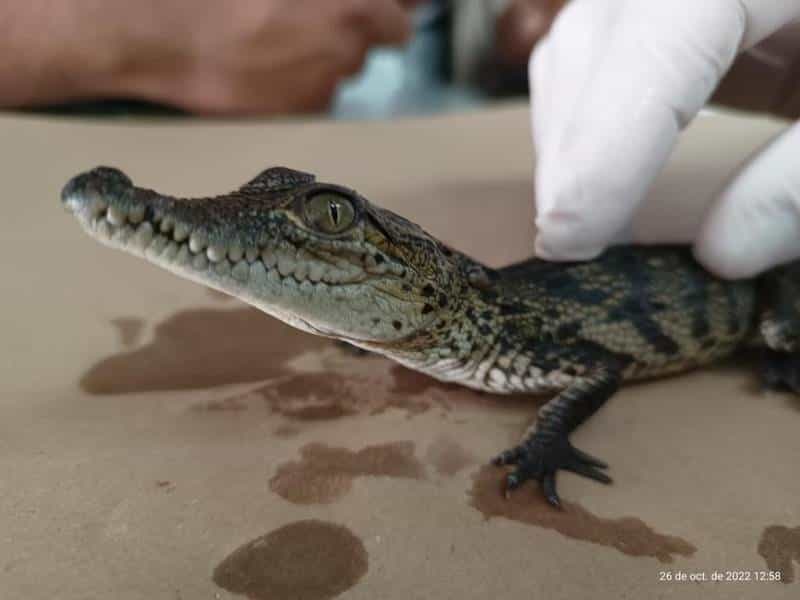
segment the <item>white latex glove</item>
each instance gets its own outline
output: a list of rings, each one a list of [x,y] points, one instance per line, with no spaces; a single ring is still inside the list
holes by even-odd
[[[610,243],[631,240],[630,222],[653,180],[664,165],[681,130],[697,115],[738,53],[754,45],[784,25],[800,17],[800,0],[572,0],[560,13],[547,37],[536,47],[529,64],[532,104],[532,124],[538,160],[536,183],[537,219],[536,254],[549,260],[578,260],[594,258]],[[695,241],[695,255],[711,270],[730,278],[749,276],[777,264],[800,257],[800,125],[795,125],[747,164],[713,204]]]

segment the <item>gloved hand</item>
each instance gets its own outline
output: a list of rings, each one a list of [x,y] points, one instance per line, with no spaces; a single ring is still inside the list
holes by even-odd
[[[573,0],[560,13],[547,37],[536,48],[529,63],[534,141],[538,159],[536,182],[537,218],[536,254],[549,260],[578,260],[593,258],[612,242],[631,241],[630,222],[656,174],[663,168],[681,130],[697,115],[738,53],[746,50],[784,25],[800,17],[800,1],[789,0]],[[706,267],[724,277],[745,277],[800,256],[800,125],[795,125],[750,161],[714,201],[695,241],[695,254]]]

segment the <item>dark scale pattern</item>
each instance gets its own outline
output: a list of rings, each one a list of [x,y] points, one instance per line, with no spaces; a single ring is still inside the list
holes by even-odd
[[[503,306],[503,313],[541,315],[542,325],[536,327],[535,345],[539,351],[551,343],[561,347],[584,348],[587,355],[592,355],[589,344],[597,345],[618,356],[634,356],[629,376],[640,377],[657,375],[712,361],[728,353],[747,334],[755,312],[754,291],[751,283],[726,283],[714,280],[694,261],[687,249],[674,247],[652,247],[648,248],[613,248],[593,262],[559,264],[533,260],[500,270],[499,297],[495,302]],[[509,319],[503,324],[510,334],[517,336],[530,333],[529,324],[521,331],[509,324],[515,319]],[[728,324],[733,319],[742,325],[732,332]],[[710,319],[707,313],[712,306],[715,311]]]

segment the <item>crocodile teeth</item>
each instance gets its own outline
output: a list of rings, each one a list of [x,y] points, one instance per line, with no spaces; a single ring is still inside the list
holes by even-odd
[[[272,269],[267,272],[267,281],[275,286],[273,289],[273,293],[277,296],[281,295],[281,289],[280,285],[282,281],[280,276],[276,270]]]
[[[192,252],[197,253],[204,249],[207,243],[207,239],[205,235],[198,231],[196,231],[191,234],[189,241],[189,247]]]
[[[146,250],[147,255],[152,256],[158,256],[162,253],[165,248],[167,244],[167,240],[165,237],[158,235],[160,236],[155,236],[153,240]]]
[[[192,266],[197,270],[205,270],[208,266],[208,262],[207,258],[205,254],[197,254],[192,261]]]
[[[111,226],[107,220],[103,219],[98,222],[96,226],[96,230],[100,236],[106,239],[110,238],[112,234],[112,230]]]
[[[335,284],[341,282],[342,276],[341,272],[334,270],[327,270],[323,276],[323,282]]]
[[[191,255],[189,250],[186,245],[181,245],[175,260],[175,264],[182,266],[187,265],[191,259]]]
[[[118,227],[124,224],[126,220],[125,214],[118,206],[111,205],[108,209],[106,215],[107,220],[113,225]]]
[[[243,249],[238,244],[234,244],[229,247],[228,253],[229,260],[235,263],[241,260],[244,254]]]
[[[319,282],[323,277],[325,273],[325,267],[319,261],[314,261],[309,264],[308,271],[308,277],[311,281],[315,282]]]
[[[214,269],[218,275],[223,276],[228,276],[231,272],[231,267],[228,261],[223,260],[223,261],[216,263]]]
[[[140,223],[144,217],[145,209],[143,205],[136,205],[129,211],[128,218],[131,223],[136,224]]]
[[[247,261],[239,261],[233,269],[232,274],[234,278],[241,282],[246,282],[248,278],[249,274],[249,267]]]
[[[312,260],[312,255],[302,248],[296,252],[296,261],[294,269],[294,276],[296,279],[301,281],[306,279],[309,269],[309,265],[313,259]]]
[[[114,232],[113,237],[114,241],[120,244],[125,245],[134,232],[132,228],[128,226],[123,226],[118,229]]]
[[[308,262],[299,261],[295,266],[294,273],[294,277],[298,280],[305,280],[308,272]]]
[[[144,222],[138,228],[134,238],[136,244],[140,250],[144,250],[150,243],[153,237],[153,226],[148,222]]]
[[[178,242],[182,242],[187,239],[190,230],[188,226],[182,223],[176,223],[174,229],[173,234],[173,238]]]
[[[166,215],[161,222],[160,226],[160,230],[165,233],[169,232],[173,228],[174,224],[174,219]]]
[[[283,252],[280,252],[278,258],[278,270],[282,276],[287,276],[293,273],[296,265],[296,263],[293,257]]]
[[[266,283],[267,279],[267,273],[265,267],[261,261],[254,261],[250,267],[250,279],[253,283],[258,284],[262,284]]]
[[[252,262],[256,260],[256,259],[259,255],[258,249],[254,248],[248,248],[246,251],[246,259],[248,262]]]
[[[270,268],[274,267],[277,263],[277,257],[274,251],[270,249],[262,251],[261,258],[266,267]]]
[[[211,245],[207,248],[206,252],[208,259],[213,263],[219,262],[225,258],[226,254],[223,248],[219,246],[215,245]]]
[[[179,250],[179,246],[176,242],[170,241],[167,246],[163,254],[163,258],[169,261],[173,261],[177,255]]]

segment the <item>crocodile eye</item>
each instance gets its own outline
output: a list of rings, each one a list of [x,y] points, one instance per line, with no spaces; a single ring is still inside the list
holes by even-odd
[[[321,192],[308,198],[305,204],[306,217],[309,224],[320,231],[327,234],[339,234],[351,226],[355,219],[355,210],[351,201],[346,196],[330,192]]]

